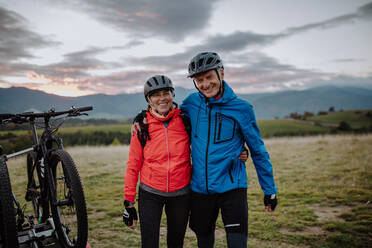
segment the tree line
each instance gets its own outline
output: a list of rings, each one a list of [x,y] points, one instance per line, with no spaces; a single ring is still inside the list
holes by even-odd
[[[93,118],[89,119],[85,118],[68,118],[64,120],[63,121],[63,126],[66,127],[86,126],[90,125],[95,126],[109,125],[120,124],[128,124],[132,123],[133,119],[119,119],[121,120],[115,119],[99,119]],[[30,129],[30,125],[29,123],[19,124],[12,123],[8,123],[5,125],[0,125],[0,131],[4,131],[23,130],[28,130]]]
[[[105,132],[101,131],[83,132],[79,131],[74,133],[63,133],[57,136],[62,138],[64,146],[79,146],[83,145],[92,146],[96,146],[103,145],[101,146],[113,145],[130,144],[131,135],[129,131],[125,133],[117,131],[109,131]],[[33,138],[31,132],[26,133],[28,134],[16,135],[10,132],[4,134],[0,134],[0,144],[3,148],[5,154],[13,153],[33,146]]]
[[[92,146],[125,145],[130,144],[131,135],[129,131],[125,132],[119,131],[96,131],[86,132],[79,131],[72,133],[63,133],[56,135],[63,139],[64,146]],[[29,124],[16,125],[11,123],[7,125],[0,125],[0,131],[5,131],[0,136],[0,145],[3,147],[5,155],[28,148],[33,145],[33,139],[31,131],[30,131],[25,134],[17,134],[10,132],[14,130],[29,130]],[[126,120],[93,119],[86,119],[71,118],[64,121],[64,126],[102,125],[119,124],[125,124],[133,122],[130,119]],[[350,124],[342,120],[337,126],[330,127],[329,132],[331,134],[348,132],[346,133],[368,133],[372,132],[372,125],[359,128],[352,128]],[[304,114],[292,113],[286,118],[301,120],[305,120],[315,115],[313,113],[304,111]],[[272,136],[314,135],[319,134],[320,133],[309,131],[299,131],[295,133],[276,133]],[[319,111],[316,115],[325,115],[335,111],[333,106],[327,111]],[[372,118],[372,114],[369,110],[365,115],[369,118]]]

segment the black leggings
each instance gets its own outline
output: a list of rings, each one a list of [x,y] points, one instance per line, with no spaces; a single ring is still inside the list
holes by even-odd
[[[192,198],[190,224],[191,229],[196,233],[198,241],[198,248],[213,247],[216,222],[220,209],[221,211],[222,219],[224,224],[227,237],[228,248],[237,247],[247,247],[248,221],[247,189],[237,189],[218,194],[200,194],[192,191]]]
[[[167,218],[167,242],[168,248],[182,248],[189,215],[191,194],[174,197],[165,197],[148,192],[140,188],[139,191],[139,198],[138,202],[139,208],[139,214],[141,234],[142,248],[155,248],[159,247],[159,235],[161,218],[164,205]]]

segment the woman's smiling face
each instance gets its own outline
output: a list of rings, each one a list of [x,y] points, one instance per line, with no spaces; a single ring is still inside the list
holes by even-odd
[[[159,90],[150,95],[149,99],[153,108],[160,114],[163,115],[170,111],[173,103],[173,95],[171,91],[172,90]]]

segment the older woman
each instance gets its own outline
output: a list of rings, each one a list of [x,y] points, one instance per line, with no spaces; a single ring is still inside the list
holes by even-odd
[[[164,206],[167,219],[167,241],[168,247],[182,247],[188,219],[190,204],[190,191],[189,186],[191,174],[190,149],[190,142],[181,113],[173,101],[174,93],[174,88],[170,79],[163,75],[155,75],[147,80],[144,86],[144,94],[149,106],[146,112],[146,119],[147,123],[137,135],[132,135],[129,156],[125,175],[124,198],[125,208],[123,218],[125,224],[132,228],[137,223],[137,214],[134,206],[136,193],[136,185],[140,174],[139,197],[138,202],[142,247],[159,247],[159,234],[161,218]]]

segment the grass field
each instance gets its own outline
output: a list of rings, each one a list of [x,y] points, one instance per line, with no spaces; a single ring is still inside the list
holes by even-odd
[[[246,164],[249,180],[248,198],[249,212],[249,247],[371,247],[372,241],[372,165],[372,135],[338,135],[336,136],[321,136],[265,139],[265,143],[270,154],[274,168],[274,174],[279,192],[279,204],[276,211],[268,214],[263,211],[263,194],[259,186],[256,174],[250,159]],[[128,146],[106,147],[75,147],[68,149],[77,164],[84,186],[89,216],[89,241],[92,247],[140,247],[140,235],[139,228],[132,230],[126,228],[122,222],[123,178],[128,151]],[[25,157],[10,159],[8,163],[13,189],[23,205],[26,179]],[[222,223],[219,218],[216,233],[216,247],[227,247]],[[188,229],[185,240],[185,247],[196,247],[195,235]],[[163,218],[161,230],[160,247],[165,247],[166,219]],[[26,212],[31,213],[32,205],[27,203]]]
[[[331,112],[326,115],[317,115],[312,117],[308,117],[306,121],[301,121],[289,119],[258,120],[258,125],[264,138],[284,136],[309,135],[316,135],[330,133],[331,129],[327,125],[337,127],[341,121],[347,122],[353,129],[364,128],[370,129],[372,126],[372,110],[349,110],[351,111]],[[129,133],[130,129],[130,124],[111,124],[107,125],[96,125],[74,126],[62,126],[59,131],[60,134],[91,134],[95,132],[106,132]],[[0,131],[0,135],[4,135],[9,132],[10,132],[16,135],[26,135],[30,130],[13,130],[11,131]],[[318,124],[324,124],[322,125],[316,125]]]
[[[351,110],[347,111],[337,112],[332,112],[327,115],[318,115],[311,117],[308,118],[308,120],[313,121],[324,123],[334,124],[338,124],[342,121],[346,122],[353,128],[369,127],[372,126],[372,110]]]
[[[276,119],[274,120],[258,120],[258,125],[260,129],[262,137],[285,136],[305,135],[324,134],[329,133],[329,128],[327,127],[311,125],[311,124],[304,122],[299,122],[295,120],[287,119]]]
[[[126,124],[115,124],[111,125],[97,125],[77,126],[71,126],[67,127],[63,126],[59,129],[58,133],[62,134],[67,133],[67,134],[80,132],[85,133],[100,132],[121,132],[126,133],[130,131],[130,126],[132,125]],[[26,134],[31,131],[27,130],[12,130],[11,132],[15,134],[16,135],[22,135]],[[0,135],[4,134],[9,132],[10,131],[0,131]],[[42,129],[38,129],[38,133],[41,134]]]
[[[312,125],[308,123],[304,122],[299,122],[294,120],[286,119],[274,119],[272,120],[258,120],[258,124],[260,128],[263,137],[267,137],[289,135],[291,136],[296,135],[323,134],[329,132],[329,128],[325,127]],[[130,124],[116,124],[114,125],[94,125],[75,127],[66,127],[62,126],[58,132],[61,134],[70,134],[79,132],[83,133],[104,132],[115,132],[128,133],[130,130]],[[13,130],[12,133],[16,135],[23,135],[28,133],[28,130]],[[0,131],[0,136],[7,133],[10,131]]]

